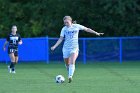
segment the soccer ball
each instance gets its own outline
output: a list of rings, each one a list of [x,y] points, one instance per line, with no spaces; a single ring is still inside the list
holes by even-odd
[[[56,83],[64,83],[65,79],[62,75],[57,75],[55,79]]]

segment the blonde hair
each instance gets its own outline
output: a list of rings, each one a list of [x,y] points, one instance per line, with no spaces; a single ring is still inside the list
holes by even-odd
[[[72,17],[70,16],[66,16],[62,19],[64,20],[68,19],[68,20],[72,21]]]
[[[69,19],[67,20],[69,20],[74,24],[76,24],[77,23],[75,19],[75,21],[72,21],[72,17],[70,16],[64,16],[63,20]]]

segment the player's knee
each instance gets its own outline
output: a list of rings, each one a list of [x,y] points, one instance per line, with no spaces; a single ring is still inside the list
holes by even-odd
[[[11,61],[13,62],[17,62],[16,61],[15,57],[11,57]]]
[[[13,59],[11,59],[11,62],[15,63],[15,60]]]
[[[70,60],[70,64],[75,64],[76,58],[71,58]]]
[[[69,65],[71,65],[75,64],[75,61],[72,60],[72,62],[71,60]]]

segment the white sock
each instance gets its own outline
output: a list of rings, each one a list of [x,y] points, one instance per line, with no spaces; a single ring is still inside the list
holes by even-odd
[[[69,72],[68,77],[72,77],[74,73],[75,69],[75,65],[74,64],[70,64],[69,67]]]
[[[69,66],[65,64],[65,66],[67,70],[68,72],[69,70]]]

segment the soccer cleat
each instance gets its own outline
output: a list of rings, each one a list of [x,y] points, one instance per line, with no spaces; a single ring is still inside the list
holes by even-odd
[[[9,65],[8,68],[8,72],[11,73],[12,73],[12,71]]]
[[[72,77],[69,77],[68,79],[68,83],[71,83],[72,81]]]
[[[13,71],[11,73],[15,74],[17,72]]]

